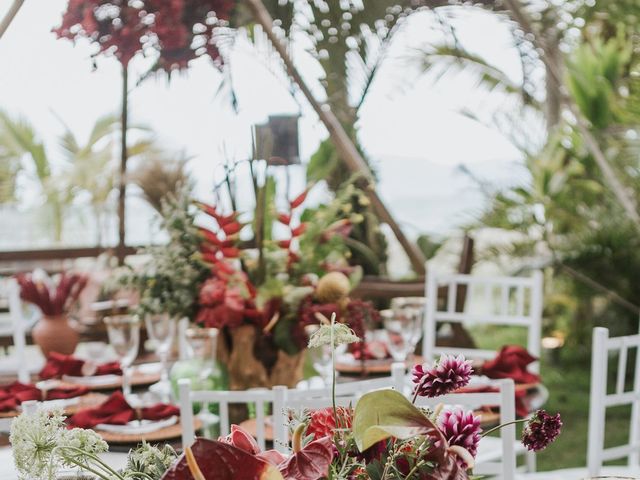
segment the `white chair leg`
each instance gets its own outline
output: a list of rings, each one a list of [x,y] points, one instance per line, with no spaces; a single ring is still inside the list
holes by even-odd
[[[537,464],[536,455],[534,452],[528,451],[525,454],[526,472],[528,473],[532,473],[536,472],[537,468]]]
[[[182,444],[183,448],[192,445],[195,439],[193,408],[191,401],[191,381],[188,379],[178,379],[179,391],[179,396],[182,433]]]

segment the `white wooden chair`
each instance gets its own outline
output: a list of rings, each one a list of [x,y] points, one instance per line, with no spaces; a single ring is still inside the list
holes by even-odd
[[[436,346],[436,330],[438,322],[459,323],[467,326],[481,324],[508,326],[520,326],[527,330],[527,349],[533,355],[539,358],[541,349],[541,327],[543,300],[543,277],[541,272],[537,271],[530,277],[487,277],[462,274],[441,274],[429,269],[427,274],[426,291],[427,304],[425,314],[423,338],[423,357],[427,360],[433,360],[443,353],[462,354],[469,359],[493,359],[497,353],[491,350],[443,347]],[[465,307],[462,312],[456,312],[457,295],[459,287],[466,289]],[[438,286],[448,286],[446,302],[442,309],[438,304]],[[479,293],[483,294],[482,308],[470,308]],[[537,362],[530,366],[535,371],[540,370]]]
[[[605,461],[626,458],[628,462],[627,472],[635,474],[640,473],[640,334],[610,338],[608,328],[596,327],[593,333],[593,341],[588,442],[587,458],[589,476],[600,475]],[[631,406],[630,428],[628,441],[626,444],[605,448],[604,441],[605,436],[606,410],[610,407]],[[608,393],[607,385],[609,360],[617,357],[616,379],[613,393]],[[631,348],[636,350],[635,362],[632,382],[626,382],[627,364]]]
[[[256,435],[258,444],[263,451],[266,446],[265,409],[268,405],[273,405],[273,411],[284,411],[284,396],[281,388],[248,390],[244,391],[215,391],[209,390],[195,391],[191,389],[191,382],[188,378],[178,380],[179,388],[179,398],[182,432],[182,446],[189,446],[195,441],[193,403],[202,403],[202,411],[208,411],[208,404],[217,404],[219,408],[220,435],[225,436],[230,432],[229,409],[229,404],[238,404],[255,405],[256,421]],[[278,393],[278,399],[275,398]]]
[[[454,393],[434,398],[418,397],[415,404],[422,407],[434,407],[439,404],[447,406],[459,406],[469,409],[474,409],[489,405],[500,407],[500,424],[511,422],[515,420],[515,387],[512,379],[495,380],[492,385],[496,387],[497,392],[459,393]],[[509,425],[500,429],[500,437],[486,437],[482,439],[479,445],[474,471],[474,475],[484,475],[507,480],[516,478],[515,425]]]
[[[428,301],[425,316],[423,338],[423,357],[428,361],[433,361],[443,353],[456,355],[462,354],[468,359],[488,360],[495,357],[497,351],[475,348],[441,347],[435,345],[438,322],[459,323],[468,326],[477,324],[521,327],[527,330],[527,350],[538,359],[541,351],[541,333],[543,298],[543,272],[535,271],[531,277],[493,277],[462,274],[442,274],[428,269],[425,294]],[[527,451],[518,443],[516,450],[517,455],[525,454],[528,472],[533,472],[536,468],[535,454]],[[465,304],[462,312],[456,311],[458,289],[465,289],[466,295]],[[438,306],[438,290],[440,286],[447,286],[447,294],[445,306]],[[539,361],[529,365],[532,371],[539,372]],[[479,295],[482,300],[482,305],[475,305]],[[495,458],[500,457],[500,451],[495,451]]]
[[[4,280],[0,286],[0,297],[5,298],[8,306],[8,312],[10,323],[7,327],[7,333],[11,334],[13,341],[13,351],[8,355],[0,359],[0,373],[7,375],[17,375],[19,381],[27,384],[30,380],[30,373],[36,373],[43,366],[43,362],[41,358],[31,358],[38,355],[33,352],[27,353],[26,336],[27,331],[37,319],[37,317],[29,319],[25,318],[22,301],[20,298],[20,291],[18,283],[14,278]]]

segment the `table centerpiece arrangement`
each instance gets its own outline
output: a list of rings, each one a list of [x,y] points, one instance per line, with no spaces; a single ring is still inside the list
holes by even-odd
[[[331,312],[339,312],[339,321],[348,323],[361,334],[366,320],[376,316],[377,312],[369,303],[349,298],[349,292],[361,277],[361,269],[348,264],[349,251],[344,240],[353,226],[362,220],[361,215],[350,212],[350,200],[359,192],[352,184],[339,193],[331,202],[312,209],[302,207],[313,184],[293,198],[275,199],[275,182],[269,177],[264,185],[255,187],[256,205],[252,215],[245,215],[220,201],[215,206],[196,201],[186,193],[166,202],[163,211],[163,226],[169,237],[167,245],[149,247],[143,251],[149,260],[140,268],[132,268],[120,277],[121,284],[135,289],[139,295],[138,313],[142,315],[167,313],[178,319],[186,317],[198,327],[218,329],[216,355],[219,363],[228,370],[228,387],[233,390],[280,385],[294,386],[301,379],[308,334],[304,327],[326,321]]]

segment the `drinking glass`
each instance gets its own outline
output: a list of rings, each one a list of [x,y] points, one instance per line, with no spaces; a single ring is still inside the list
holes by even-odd
[[[312,363],[314,369],[322,379],[325,385],[331,384],[331,381],[333,372],[332,357],[332,350],[330,345],[326,344],[318,347],[308,349],[307,351]],[[318,325],[310,325],[305,327],[305,332],[309,338],[314,332],[321,327]],[[347,348],[346,345],[338,345],[335,350],[335,354],[336,358],[345,352]]]
[[[149,314],[145,316],[145,323],[148,336],[155,346],[155,351],[161,362],[161,378],[159,382],[153,386],[153,391],[164,397],[171,396],[171,386],[169,376],[168,360],[176,329],[176,321],[168,314],[164,313],[162,314]]]
[[[140,339],[140,322],[139,317],[130,315],[117,315],[115,316],[105,317],[104,321],[107,327],[109,341],[119,359],[123,373],[122,380],[122,389],[125,396],[131,396],[130,371],[131,366],[138,354]]]
[[[402,311],[386,310],[381,311],[381,313],[387,337],[387,347],[394,361],[406,361],[409,355],[413,355],[416,346],[422,335],[422,318],[416,309],[403,309]]]

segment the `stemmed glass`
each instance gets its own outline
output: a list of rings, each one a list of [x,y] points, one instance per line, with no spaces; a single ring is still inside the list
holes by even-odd
[[[153,391],[164,398],[171,396],[171,386],[169,376],[168,360],[176,329],[176,321],[168,314],[164,313],[162,314],[149,314],[145,316],[145,323],[148,336],[155,346],[155,351],[161,362],[161,380],[153,386]]]
[[[329,344],[307,349],[312,362],[313,367],[320,377],[325,385],[330,385],[333,371],[332,358],[332,350]],[[321,327],[318,325],[309,325],[305,327],[305,332],[309,338],[314,332]],[[346,350],[346,345],[336,346],[335,352],[336,356],[343,354]]]
[[[117,315],[104,318],[107,330],[109,341],[119,359],[123,373],[122,380],[122,388],[125,398],[131,396],[130,368],[138,354],[140,339],[140,322],[139,317],[130,315]]]
[[[382,316],[387,337],[387,347],[394,361],[406,361],[409,355],[413,355],[416,346],[422,336],[422,317],[419,312],[419,309],[411,308],[405,308],[400,311],[388,310],[380,311]]]

